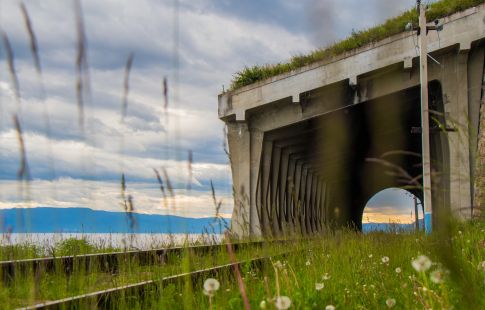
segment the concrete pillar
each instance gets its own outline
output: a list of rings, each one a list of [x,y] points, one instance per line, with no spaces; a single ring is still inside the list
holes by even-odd
[[[470,217],[472,203],[471,198],[470,157],[469,132],[468,131],[469,122],[468,115],[468,51],[461,51],[456,55],[448,55],[443,58],[442,87],[444,102],[445,115],[449,116],[447,121],[448,126],[457,128],[458,132],[450,132],[447,134],[449,143],[450,192],[450,207],[453,214],[458,218],[465,219]],[[434,206],[435,209],[440,206]]]
[[[286,199],[287,217],[286,221],[290,225],[292,232],[295,232],[295,227],[294,208],[296,185],[296,160],[292,159],[290,155],[289,160],[289,165],[287,181]]]
[[[276,235],[280,236],[282,233],[279,199],[277,194],[279,182],[280,173],[281,151],[281,147],[273,147],[272,158],[271,185],[270,196],[271,198],[270,207],[272,211],[273,223],[274,230]]]
[[[234,209],[231,222],[231,229],[234,234],[240,237],[250,234],[250,209],[249,200],[250,178],[249,172],[250,170],[250,134],[246,123],[227,123],[228,130],[227,134],[231,165],[234,194]]]
[[[482,85],[481,90],[481,95],[479,107],[479,115],[477,133],[477,149],[476,154],[475,173],[474,186],[475,190],[474,197],[474,206],[476,206],[473,211],[473,216],[478,216],[483,213],[483,208],[485,205],[485,87],[482,86],[485,85],[485,54],[484,57],[484,63],[482,67],[482,75],[481,81]]]
[[[259,177],[261,163],[262,149],[264,134],[260,131],[256,129],[252,128],[250,132],[250,163],[251,161],[250,170],[250,220],[250,232],[251,236],[258,237],[262,235],[262,221],[261,206],[258,201],[258,185],[260,181]]]
[[[285,194],[287,190],[288,178],[288,172],[290,163],[289,162],[289,155],[288,150],[283,150],[281,154],[280,169],[280,175],[278,189],[279,187],[278,194],[278,199],[280,212],[280,216],[279,220],[281,224],[282,230],[284,234],[288,234],[288,216],[287,212],[288,212],[286,196]]]
[[[263,151],[261,169],[261,206],[262,228],[263,233],[267,236],[273,236],[272,216],[270,203],[269,190],[270,192],[271,163],[273,147],[273,143],[270,141],[263,141]]]

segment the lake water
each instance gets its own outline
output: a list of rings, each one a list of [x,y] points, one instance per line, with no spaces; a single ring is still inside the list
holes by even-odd
[[[14,233],[10,234],[2,234],[0,238],[0,245],[15,244],[33,244],[45,248],[49,248],[62,241],[70,238],[83,239],[96,246],[101,247],[112,247],[124,249],[151,249],[169,246],[182,245],[186,242],[190,244],[199,243],[209,243],[220,242],[222,235],[181,234],[149,234],[103,233],[33,233],[29,234],[21,233]]]

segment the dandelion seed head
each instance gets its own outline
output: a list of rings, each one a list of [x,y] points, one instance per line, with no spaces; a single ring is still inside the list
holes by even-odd
[[[390,261],[388,260],[390,260],[388,256],[385,256],[381,258],[381,261],[386,264]]]
[[[479,262],[478,269],[483,269],[481,270],[485,271],[485,261],[482,261],[480,264]]]
[[[318,291],[322,290],[324,287],[324,283],[315,283],[315,289]]]
[[[325,310],[335,310],[335,306],[331,305],[327,305],[325,308]]]
[[[213,278],[210,278],[206,279],[203,286],[204,290],[204,294],[208,295],[206,296],[211,296],[220,288],[220,284],[219,281]]]
[[[332,277],[327,273],[326,273],[322,276],[322,280],[328,280]]]
[[[398,274],[400,274],[402,271],[400,267],[396,267],[398,268],[395,268],[395,272]]]
[[[416,271],[421,272],[427,271],[431,266],[432,262],[431,261],[428,257],[424,255],[420,255],[419,257],[413,260],[411,264]]]
[[[443,272],[440,270],[435,270],[430,273],[430,280],[435,283],[438,284],[443,282]]]
[[[291,307],[291,300],[289,297],[285,296],[278,296],[275,301],[275,307],[279,310],[285,310]]]
[[[391,308],[395,306],[396,302],[396,300],[392,298],[389,298],[386,300],[386,304],[388,308]]]
[[[274,266],[275,267],[279,269],[282,269],[284,267],[282,263],[280,262],[282,261],[277,260],[279,261],[277,261],[273,264]]]
[[[306,262],[306,266],[310,266],[311,264],[310,260],[307,260]]]
[[[260,309],[266,309],[267,305],[265,300],[264,300],[262,301],[261,301],[259,305]]]

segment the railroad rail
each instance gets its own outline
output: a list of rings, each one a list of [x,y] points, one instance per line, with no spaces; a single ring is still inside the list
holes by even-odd
[[[226,249],[227,245],[225,242],[221,244],[203,245],[183,247],[184,246],[146,250],[138,250],[118,252],[86,254],[70,256],[50,257],[16,260],[0,261],[0,270],[3,283],[8,285],[14,281],[16,273],[29,272],[38,272],[46,273],[63,271],[66,275],[70,275],[76,266],[81,267],[88,271],[95,267],[97,271],[103,272],[116,273],[121,262],[135,262],[141,266],[167,263],[171,256],[180,255],[186,251],[190,251],[195,254],[207,254]],[[234,243],[232,246],[235,251],[242,247],[249,246],[261,246],[266,243],[271,242],[288,242],[291,240],[277,240],[273,241],[261,241]]]
[[[234,270],[243,264],[250,264],[252,268],[260,268],[272,258],[285,255],[291,252],[284,252],[268,257],[259,257],[218,266],[180,274],[164,277],[158,280],[151,280],[117,287],[53,301],[47,302],[25,307],[19,309],[78,309],[82,308],[105,309],[111,309],[115,308],[120,299],[118,298],[139,297],[143,298],[150,289],[156,292],[165,286],[171,283],[175,283],[185,280],[188,276],[191,280],[195,284],[198,280],[214,276],[222,272],[226,272]]]

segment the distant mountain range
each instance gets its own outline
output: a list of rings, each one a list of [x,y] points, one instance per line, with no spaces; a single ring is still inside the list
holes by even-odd
[[[411,231],[415,230],[415,223],[406,224],[390,223],[374,223],[370,222],[372,223],[363,223],[362,226],[362,231],[364,232],[377,231],[382,231],[386,232],[393,231]],[[424,224],[422,220],[419,220],[419,226],[421,230]]]
[[[219,220],[213,217],[207,218],[189,218],[169,215],[147,214],[100,211],[87,208],[62,208],[38,207],[26,209],[21,208],[13,209],[0,209],[0,232],[10,231],[14,233],[54,233],[58,232],[69,233],[127,233],[131,232],[138,233],[191,233],[195,234],[207,232],[212,233],[222,233],[226,227],[230,227],[230,219]],[[363,232],[378,231],[406,231],[414,230],[414,224],[363,223],[362,227]],[[421,219],[420,228],[424,224]]]
[[[127,233],[131,232],[138,233],[192,233],[196,234],[205,232],[214,233],[220,233],[224,231],[226,226],[230,227],[230,220],[226,219],[222,220],[213,217],[209,218],[189,218],[169,215],[143,214],[135,213],[113,212],[93,210],[88,208],[61,208],[39,207],[25,209],[21,208],[11,209],[0,209],[0,231],[5,232],[10,231],[14,233],[54,233],[58,232],[69,233]]]

